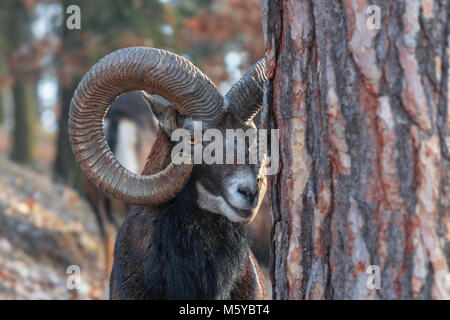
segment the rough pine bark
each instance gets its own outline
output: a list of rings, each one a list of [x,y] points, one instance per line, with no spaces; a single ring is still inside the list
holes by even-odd
[[[274,220],[272,244],[272,267],[273,297],[277,299],[450,299],[450,184],[449,43],[450,2],[445,0],[341,0],[263,0],[265,44],[270,82],[266,88],[265,104],[269,106],[268,125],[280,129],[280,172],[271,178],[270,190]],[[366,23],[369,16],[365,9],[370,5],[379,5],[381,16],[381,29],[370,30]],[[366,269],[372,265],[379,266],[381,273],[381,289],[368,289]]]

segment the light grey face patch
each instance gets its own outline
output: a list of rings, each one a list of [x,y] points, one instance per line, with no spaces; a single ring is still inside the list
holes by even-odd
[[[233,222],[242,223],[247,222],[249,219],[239,216],[231,206],[227,202],[222,196],[217,196],[212,194],[208,191],[205,188],[201,183],[202,182],[196,181],[196,187],[198,194],[197,205],[201,208],[209,212],[220,214],[224,216]]]
[[[222,181],[223,186],[219,194],[214,194],[206,189],[204,185],[199,181],[195,182],[198,194],[198,198],[197,203],[200,208],[210,212],[220,214],[226,217],[231,221],[235,222],[248,223],[253,219],[257,211],[255,210],[260,200],[258,186],[258,182],[255,174],[250,167],[243,167]]]
[[[243,170],[238,170],[235,174],[228,178],[224,180],[225,197],[228,202],[234,207],[240,210],[249,210],[253,209],[256,205],[258,189],[258,186],[255,174],[247,167]]]

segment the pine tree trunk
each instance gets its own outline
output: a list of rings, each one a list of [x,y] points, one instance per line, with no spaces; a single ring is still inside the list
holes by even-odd
[[[450,167],[449,56],[450,2],[443,0],[346,0],[340,1],[318,0],[263,0],[265,42],[270,82],[264,101],[272,110],[269,123],[280,130],[280,172],[271,178],[270,187],[274,218],[272,267],[273,295],[275,299],[369,299],[450,298]],[[369,5],[379,5],[381,16],[380,29],[369,30],[366,22],[370,15],[365,11]],[[381,289],[371,289],[367,268],[373,265],[380,267]]]

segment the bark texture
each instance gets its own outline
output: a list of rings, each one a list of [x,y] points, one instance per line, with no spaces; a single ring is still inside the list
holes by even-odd
[[[270,82],[266,88],[265,104],[269,106],[268,125],[280,129],[280,172],[272,177],[270,187],[274,220],[272,244],[272,266],[273,298],[278,299],[450,299],[450,183],[449,46],[450,1],[442,0],[382,0],[376,1],[354,0],[331,1],[327,0],[263,0],[266,57]],[[375,264],[381,269],[381,290],[368,289],[366,268]],[[366,23],[369,16],[365,10],[371,5],[379,5],[381,16],[381,29],[370,30]]]

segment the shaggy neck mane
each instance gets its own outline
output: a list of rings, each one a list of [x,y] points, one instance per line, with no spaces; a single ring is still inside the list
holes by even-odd
[[[149,258],[145,263],[145,282],[149,293],[156,298],[163,299],[229,299],[236,279],[240,276],[246,262],[248,248],[245,229],[242,225],[233,223],[222,216],[204,211],[196,206],[195,201],[196,197],[194,185],[190,182],[172,202],[163,208],[152,224],[152,233],[149,245]]]
[[[230,293],[237,278],[241,273],[247,261],[248,249],[246,234],[243,226],[232,222],[220,215],[204,211],[196,206],[196,190],[191,180],[174,200],[163,207],[158,215],[153,219],[151,229],[151,238],[148,245],[148,258],[144,263],[145,283],[147,294],[156,299],[224,299],[229,298]],[[160,128],[157,137],[142,174],[150,174],[161,171],[170,161],[170,153],[172,146],[165,133]]]

